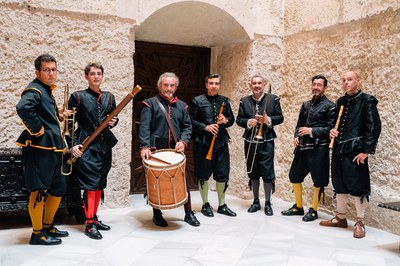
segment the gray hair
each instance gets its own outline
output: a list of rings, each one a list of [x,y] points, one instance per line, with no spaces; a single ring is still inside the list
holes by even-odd
[[[175,73],[171,72],[166,72],[162,74],[161,74],[159,78],[157,83],[157,87],[160,88],[162,83],[162,79],[165,77],[174,78],[175,80],[176,89],[179,85],[179,79],[177,75]]]

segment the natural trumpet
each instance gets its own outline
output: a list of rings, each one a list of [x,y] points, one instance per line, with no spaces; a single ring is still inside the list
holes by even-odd
[[[72,109],[71,117],[64,117],[63,124],[62,137],[65,142],[65,136],[69,136],[71,139],[71,147],[73,147],[74,141],[75,121],[75,117],[76,109],[74,106]],[[68,107],[69,85],[67,84],[64,89],[64,97],[63,110],[67,110],[69,108]],[[61,173],[64,175],[70,175],[72,172],[72,164],[66,164],[69,165],[69,169],[65,171],[64,170],[64,152],[62,156],[62,160]],[[71,152],[70,156],[70,160],[73,157]],[[69,125],[71,122],[71,130]]]
[[[249,159],[249,157],[252,143],[255,142],[255,146],[253,156],[251,165],[247,172],[247,173],[251,173],[253,169],[255,159],[259,142],[262,142],[263,140],[263,135],[264,117],[267,113],[266,112],[268,101],[269,96],[271,93],[271,83],[269,86],[269,92],[266,94],[265,99],[264,109],[263,109],[261,122],[256,135],[252,135],[250,140],[248,149],[246,155],[246,163]],[[255,114],[258,115],[258,113]]]

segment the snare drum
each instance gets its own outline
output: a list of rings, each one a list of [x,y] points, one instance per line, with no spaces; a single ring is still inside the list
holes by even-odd
[[[153,159],[143,160],[143,164],[147,183],[147,190],[148,202],[152,207],[160,210],[177,208],[187,202],[188,198],[186,183],[185,172],[186,158],[183,153],[178,153],[171,149],[156,150],[151,156],[157,159]]]

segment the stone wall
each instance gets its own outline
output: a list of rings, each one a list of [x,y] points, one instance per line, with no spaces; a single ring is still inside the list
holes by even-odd
[[[88,62],[95,61],[101,62],[105,69],[105,79],[102,88],[115,94],[117,102],[121,101],[133,87],[134,72],[133,67],[134,36],[131,28],[135,21],[101,14],[85,14],[78,12],[79,6],[71,11],[55,10],[39,6],[32,7],[24,3],[15,3],[9,4],[1,3],[0,8],[0,43],[1,51],[0,100],[2,104],[1,112],[2,122],[0,126],[0,147],[16,147],[14,141],[23,129],[15,110],[15,106],[19,99],[20,94],[29,82],[35,78],[33,60],[42,53],[49,53],[55,56],[58,62],[58,88],[54,93],[59,105],[63,103],[63,88],[67,83],[70,87],[70,92],[87,87],[87,82],[84,78],[83,69]],[[107,206],[122,206],[128,204],[130,172],[131,134],[131,105],[129,105],[119,114],[120,122],[114,130],[119,142],[115,148],[116,154],[110,175],[110,179],[106,194]],[[71,2],[67,1],[65,3],[75,4],[79,1]]]
[[[366,224],[386,229],[396,233],[400,233],[398,213],[377,207],[380,202],[400,201],[399,189],[400,183],[398,163],[400,159],[400,147],[397,140],[400,136],[398,123],[400,116],[397,111],[400,107],[398,100],[400,95],[399,66],[400,55],[398,51],[400,47],[400,18],[399,9],[388,8],[379,10],[373,15],[363,9],[364,16],[356,21],[351,21],[352,18],[346,8],[348,19],[341,18],[346,22],[305,32],[306,23],[300,26],[300,19],[289,22],[290,18],[286,18],[289,33],[296,27],[299,31],[285,37],[284,81],[285,92],[281,97],[286,119],[282,137],[288,140],[283,143],[286,156],[282,162],[287,170],[293,156],[288,152],[292,149],[291,140],[301,102],[310,98],[311,77],[316,74],[325,74],[330,82],[327,93],[328,97],[334,101],[342,94],[340,77],[347,70],[355,70],[360,73],[364,91],[377,97],[379,101],[378,107],[382,123],[382,131],[375,155],[369,157],[372,191],[366,215]],[[333,189],[331,185],[326,190],[326,202],[320,208],[331,213],[337,206],[332,199]],[[309,179],[306,194],[306,207],[311,204],[312,193],[311,189],[312,185]],[[293,200],[293,194],[278,190],[277,196],[285,200]],[[348,209],[352,220],[356,216],[353,202]],[[279,181],[283,186],[288,187],[288,179]],[[308,15],[303,17],[311,17],[311,13],[318,9],[316,6],[313,10],[309,10]],[[369,1],[355,1],[364,3]]]

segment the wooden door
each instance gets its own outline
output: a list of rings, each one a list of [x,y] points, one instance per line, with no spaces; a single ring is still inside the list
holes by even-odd
[[[142,106],[141,101],[157,94],[157,82],[160,75],[165,72],[173,72],[180,78],[180,83],[176,93],[178,98],[189,104],[194,97],[205,92],[204,79],[209,74],[210,64],[210,49],[206,48],[192,47],[176,45],[161,44],[136,41],[134,58],[135,76],[134,83],[141,86],[142,90],[133,100],[133,109],[131,165],[131,181],[130,194],[146,192],[146,182],[143,168],[139,152],[138,132],[140,124],[140,115]],[[193,174],[194,170],[193,163],[193,143],[190,141],[186,153],[186,172],[190,189],[197,189],[197,185]]]

